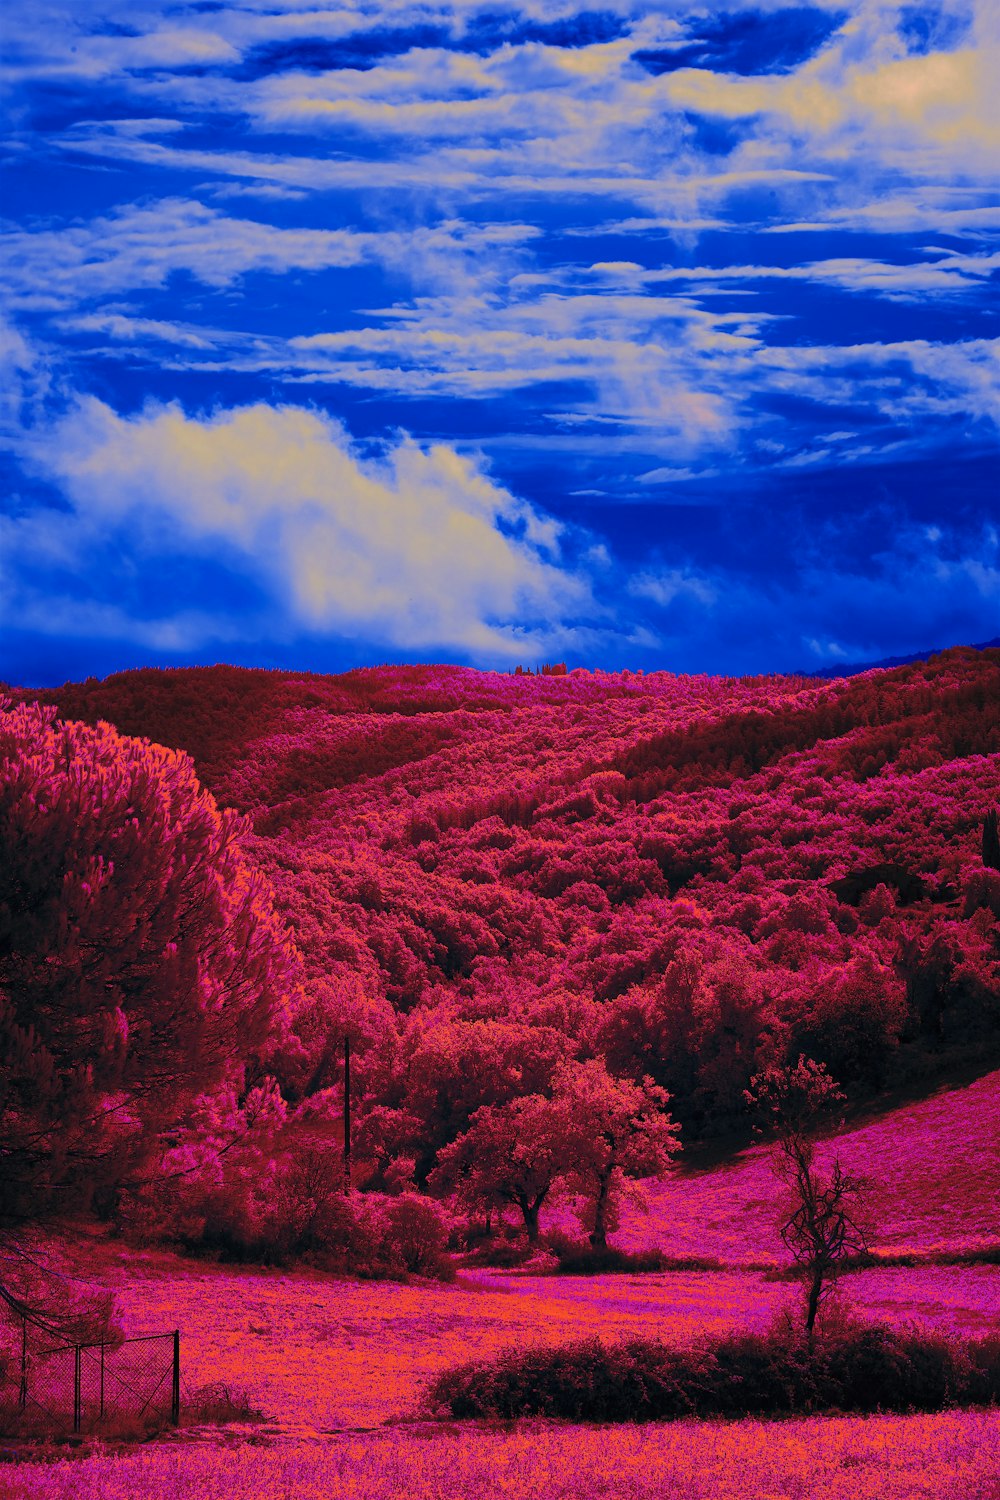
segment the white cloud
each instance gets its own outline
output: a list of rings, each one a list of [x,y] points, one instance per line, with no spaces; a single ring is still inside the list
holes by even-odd
[[[43,551],[51,564],[85,571],[89,551],[111,534],[136,555],[212,557],[265,589],[286,628],[381,640],[399,648],[463,650],[476,658],[506,659],[560,636],[576,611],[593,611],[587,582],[560,561],[560,531],[554,522],[491,481],[478,465],[442,444],[423,449],[404,437],[379,463],[362,461],[339,424],[310,409],[256,405],[203,418],[189,417],[177,406],[157,407],[124,419],[102,403],[89,397],[33,446],[35,464],[61,485],[73,512],[33,513],[22,530],[12,521],[5,530],[9,556],[35,564]]]
[[[862,403],[910,426],[914,439],[920,438],[920,423],[924,418],[960,415],[1000,424],[1000,339],[971,339],[949,344],[917,339],[905,341],[844,346],[811,346],[762,349],[755,357],[766,385],[814,400],[855,406]]]
[[[208,350],[214,347],[216,339],[206,331],[166,321],[135,317],[123,312],[108,310],[99,314],[85,315],[61,319],[59,326],[71,333],[92,334],[103,334],[113,339],[128,343],[151,341],[172,344],[192,349]]]
[[[783,152],[793,145],[815,151],[817,159],[842,162],[863,152],[870,164],[901,170],[911,177],[956,172],[965,177],[994,176],[1000,145],[1000,97],[994,84],[1000,70],[1000,30],[994,5],[979,0],[968,45],[910,56],[896,25],[896,7],[862,4],[831,44],[789,74],[739,77],[698,68],[682,69],[670,76],[665,88],[672,105],[733,120],[761,117],[766,123],[753,133],[754,144]]]
[[[363,231],[352,229],[290,228],[229,216],[191,199],[168,199],[147,205],[127,205],[106,216],[60,228],[11,230],[6,241],[5,276],[12,305],[45,309],[86,302],[115,293],[162,288],[177,271],[185,271],[206,286],[223,290],[251,272],[284,273],[354,267],[368,261],[404,271],[431,285],[440,279],[453,288],[489,251],[495,274],[501,274],[508,256],[537,232],[531,226],[507,223],[478,225],[452,219],[407,230]]]
[[[707,577],[688,568],[674,568],[659,572],[645,571],[633,576],[628,583],[628,591],[633,597],[647,599],[665,610],[678,599],[691,599],[704,606],[712,606],[719,596],[718,585]]]
[[[118,292],[163,287],[172,273],[183,269],[208,286],[223,288],[250,271],[264,270],[274,272],[356,265],[364,258],[371,236],[344,230],[286,229],[255,221],[227,217],[199,203],[181,199],[168,199],[149,206],[129,205],[105,217],[60,228],[11,231],[6,242],[6,277],[14,302],[38,307],[71,304]]]
[[[897,300],[917,300],[929,295],[958,295],[981,289],[1000,267],[1000,252],[959,254],[929,250],[924,253],[936,258],[893,263],[862,257],[842,257],[813,261],[793,266],[754,264],[711,266],[673,266],[647,269],[632,263],[597,263],[589,268],[591,274],[612,281],[651,287],[674,283],[691,283],[703,293],[708,287],[774,281],[803,281],[824,284],[850,291],[881,295]]]

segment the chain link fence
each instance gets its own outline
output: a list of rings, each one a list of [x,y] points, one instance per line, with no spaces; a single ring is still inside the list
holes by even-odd
[[[50,1333],[27,1318],[7,1319],[0,1351],[0,1433],[7,1436],[107,1432],[119,1433],[144,1432],[180,1422],[180,1332],[130,1338],[118,1342],[75,1344],[55,1341]]]

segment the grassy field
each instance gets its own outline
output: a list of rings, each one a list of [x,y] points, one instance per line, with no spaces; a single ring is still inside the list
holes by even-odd
[[[839,1134],[834,1145],[843,1166],[868,1180],[876,1247],[894,1251],[961,1250],[1000,1240],[1000,1070],[959,1088],[943,1088],[929,1098],[895,1109]],[[647,1189],[647,1213],[629,1213],[616,1240],[625,1249],[655,1245],[671,1254],[701,1254],[735,1264],[764,1259],[784,1260],[774,1220],[775,1184],[764,1147],[757,1145],[709,1171],[683,1172]]]
[[[257,1429],[194,1429],[128,1454],[98,1453],[52,1464],[13,1464],[0,1468],[0,1491],[16,1500],[52,1497],[223,1497],[244,1500],[310,1496],[463,1500],[481,1496],[704,1500],[847,1500],[1000,1500],[1000,1413],[672,1425],[614,1430],[525,1424],[509,1431],[421,1421],[421,1395],[429,1378],[453,1363],[534,1342],[631,1333],[681,1340],[738,1326],[761,1328],[798,1296],[797,1288],[747,1268],[746,1261],[773,1254],[773,1184],[758,1150],[713,1171],[682,1175],[652,1193],[649,1215],[629,1214],[620,1241],[719,1256],[732,1264],[728,1271],[560,1278],[486,1270],[464,1271],[455,1286],[350,1282],[311,1271],[245,1268],[187,1261],[166,1251],[137,1251],[97,1238],[76,1254],[89,1280],[116,1290],[130,1333],[182,1329],[184,1389],[217,1380],[247,1393],[267,1418]],[[922,1250],[969,1245],[994,1236],[1000,1073],[958,1091],[949,1091],[852,1130],[837,1143],[841,1156],[869,1174],[885,1208],[879,1244]],[[1000,1266],[925,1266],[861,1270],[844,1279],[845,1295],[865,1315],[975,1335],[995,1327],[1000,1306]]]
[[[51,1465],[16,1465],[0,1471],[0,1488],[14,1500],[54,1497],[232,1497],[237,1500],[308,1496],[469,1500],[482,1495],[677,1500],[810,1500],[839,1495],[855,1500],[959,1496],[966,1500],[1000,1500],[1000,1413],[948,1413],[935,1417],[823,1419],[737,1424],[686,1423],[624,1430],[527,1424],[508,1430],[415,1422],[427,1378],[458,1360],[530,1342],[635,1332],[681,1339],[736,1325],[762,1326],[797,1295],[795,1288],[749,1272],[553,1278],[481,1271],[464,1274],[455,1286],[353,1283],[302,1270],[291,1272],[191,1264],[162,1251],[137,1255],[99,1244],[89,1250],[90,1273],[115,1286],[134,1332],[181,1326],[185,1389],[216,1379],[248,1393],[267,1415],[259,1429],[190,1430],[128,1455],[97,1454]],[[978,1333],[991,1324],[1000,1305],[1000,1267],[882,1268],[849,1278],[851,1301],[873,1315]]]
[[[807,1419],[777,1423],[685,1423],[621,1429],[520,1424],[515,1430],[417,1428],[312,1440],[288,1439],[268,1445],[171,1441],[119,1458],[97,1455],[75,1462],[22,1466],[3,1475],[8,1500],[67,1500],[71,1497],[130,1500],[148,1496],[174,1500],[467,1500],[494,1495],[502,1500],[919,1500],[996,1500],[1000,1493],[1000,1414],[948,1413],[937,1416]]]
[[[268,1416],[297,1431],[373,1426],[414,1416],[426,1381],[451,1364],[534,1342],[553,1343],[588,1336],[645,1335],[681,1340],[737,1327],[763,1328],[781,1309],[795,1305],[798,1288],[749,1271],[555,1277],[485,1270],[464,1271],[455,1285],[353,1282],[304,1269],[284,1270],[194,1263],[165,1251],[134,1252],[100,1241],[86,1251],[90,1276],[114,1288],[130,1332],[139,1333],[181,1328],[184,1379],[188,1389],[218,1379],[245,1390]],[[1000,1301],[1000,1266],[877,1268],[852,1274],[843,1284],[850,1303],[866,1315],[976,1335],[995,1325]]]

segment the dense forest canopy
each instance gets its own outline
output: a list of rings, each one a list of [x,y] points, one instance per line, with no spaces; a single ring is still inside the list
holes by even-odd
[[[268,877],[302,954],[296,1004],[298,1041],[277,1064],[285,1097],[296,1105],[338,1084],[336,1036],[355,1037],[359,1084],[384,1161],[415,1162],[419,1182],[477,1109],[545,1089],[566,1058],[601,1057],[617,1077],[649,1078],[668,1091],[687,1138],[729,1126],[743,1114],[743,1091],[758,1068],[805,1052],[853,1092],[877,1090],[907,1071],[929,1071],[941,1054],[995,1049],[1000,1031],[1000,872],[984,863],[983,825],[1000,798],[1000,650],[954,649],[923,662],[831,682],[783,677],[744,679],[591,672],[503,675],[449,667],[380,667],[329,677],[217,667],[165,672],[142,670],[35,694],[68,719],[111,721],[120,731],[186,750],[219,803],[253,819],[245,852]]]

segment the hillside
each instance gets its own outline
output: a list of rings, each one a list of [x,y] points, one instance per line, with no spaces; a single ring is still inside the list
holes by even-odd
[[[997,1244],[1000,1231],[1000,1071],[956,1087],[941,1087],[928,1097],[891,1108],[834,1133],[820,1152],[837,1156],[843,1167],[864,1182],[872,1226],[871,1244],[876,1253],[948,1258]],[[756,1145],[711,1168],[681,1171],[644,1189],[642,1210],[626,1212],[617,1241],[623,1248],[655,1247],[673,1256],[712,1256],[728,1266],[786,1260],[776,1227],[775,1202],[776,1185],[765,1145]],[[994,1300],[1000,1295],[999,1272],[991,1266],[964,1273],[991,1286]],[[922,1270],[919,1281],[925,1298],[936,1275],[949,1284],[956,1274]]]
[[[618,1073],[649,1074],[669,1089],[688,1138],[740,1122],[746,1081],[763,1060],[804,1052],[824,1062],[848,1090],[870,1094],[911,1075],[932,1078],[958,1056],[996,1057],[1000,1030],[1000,872],[983,867],[982,821],[1000,799],[1000,650],[955,649],[927,661],[832,682],[588,673],[507,676],[454,668],[376,668],[328,678],[226,668],[134,672],[37,694],[67,717],[96,720],[188,750],[215,796],[252,819],[251,853],[271,878],[303,955],[305,982],[298,1026],[310,1058],[291,1092],[337,1082],[324,1044],[332,1028],[349,1027],[359,1043],[359,1086],[396,1114],[395,1151],[410,1154],[427,1135],[428,1111],[443,1110],[457,1129],[475,1106],[545,1083],[469,1077],[468,1060],[507,1046],[497,1031],[515,1024],[535,1060],[566,1048],[601,1053]],[[414,1106],[418,1082],[432,1076],[437,1102]]]

